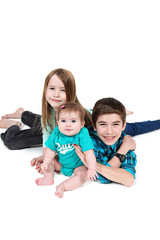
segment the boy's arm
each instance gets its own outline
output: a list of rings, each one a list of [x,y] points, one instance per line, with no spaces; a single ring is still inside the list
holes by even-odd
[[[121,145],[117,152],[118,153],[125,155],[126,155],[128,151],[133,150],[137,149],[136,148],[136,144],[134,139],[128,135],[126,135],[123,140]],[[117,157],[113,157],[110,161],[107,162],[111,165],[110,166],[118,168],[121,166],[121,162],[120,161]]]
[[[108,162],[111,167],[104,165],[101,164],[97,162],[96,165],[96,171],[102,175],[110,180],[115,182],[120,183],[126,186],[130,186],[133,184],[134,180],[134,176],[129,172],[124,169],[120,168],[121,164],[120,160],[116,157],[114,157],[109,161]],[[133,138],[129,136],[125,136],[121,145],[118,151],[117,152],[122,154],[125,155],[126,155],[128,151],[133,150],[135,150],[136,146],[135,142]],[[80,147],[75,145],[76,152],[85,165],[88,167],[88,163],[85,157],[83,152],[81,151]]]
[[[134,176],[129,172],[124,169],[121,168],[111,167],[97,163],[97,172],[101,174],[101,175],[114,182],[116,182],[124,185],[129,187],[133,184],[134,180]]]

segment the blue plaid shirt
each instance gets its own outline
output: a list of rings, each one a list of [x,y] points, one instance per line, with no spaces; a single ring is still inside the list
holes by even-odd
[[[97,162],[103,165],[107,165],[107,166],[111,167],[108,162],[109,160],[113,158],[116,152],[117,152],[121,145],[123,139],[126,134],[123,131],[121,135],[121,136],[114,145],[110,146],[106,145],[97,135],[97,132],[92,129],[94,128],[90,127],[88,129],[93,142],[94,147],[94,151],[96,158]],[[126,158],[124,162],[121,164],[120,168],[124,169],[129,172],[135,177],[136,170],[135,169],[135,168],[137,161],[135,153],[132,151],[128,151],[127,155],[126,153]],[[102,183],[111,183],[111,181],[100,174],[98,173],[99,178],[98,180]]]

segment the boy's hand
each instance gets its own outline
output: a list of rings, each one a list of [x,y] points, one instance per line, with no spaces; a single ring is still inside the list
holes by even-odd
[[[43,162],[43,164],[41,166],[41,170],[43,171],[47,171],[48,170],[48,166],[49,164],[45,162]]]
[[[126,149],[127,147],[128,152],[129,150],[133,150],[133,152],[136,148],[136,142],[135,141],[131,136],[127,135],[126,135],[123,140],[122,143],[123,144],[125,144]]]
[[[92,180],[93,181],[97,179],[98,177],[97,173],[95,169],[88,169],[87,173],[89,180]],[[97,177],[97,178],[96,179],[96,177]]]
[[[75,144],[74,145],[74,146],[76,153],[79,157],[85,166],[88,167],[87,164],[86,158],[84,154],[81,150],[81,147],[79,145]]]

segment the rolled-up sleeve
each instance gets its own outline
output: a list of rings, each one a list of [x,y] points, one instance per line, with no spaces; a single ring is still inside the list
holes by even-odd
[[[137,163],[137,160],[136,155],[133,151],[129,151],[126,156],[126,160],[122,163],[120,168],[124,169],[132,174],[134,177],[135,179],[135,176],[136,172],[135,167]]]

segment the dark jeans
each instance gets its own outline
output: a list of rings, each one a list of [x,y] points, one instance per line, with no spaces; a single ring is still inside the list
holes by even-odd
[[[30,127],[30,129],[22,130],[20,130],[20,127],[16,125],[14,125],[10,127],[6,130],[6,132],[1,134],[1,138],[3,141],[5,146],[6,146],[11,150],[23,149],[25,148],[42,146],[42,135],[41,120],[41,116],[37,114],[33,114],[33,113],[28,111],[24,111],[22,114],[21,121],[26,125]]]
[[[127,135],[134,136],[150,132],[160,129],[160,120],[155,120],[153,121],[148,121],[140,122],[132,123],[128,123],[127,122],[126,127],[124,131]]]
[[[22,130],[16,125],[14,125],[9,128],[8,128],[6,132],[1,134],[1,137],[4,143],[9,149],[13,150],[22,149],[30,147],[33,147],[42,146],[42,135],[41,120],[41,116],[28,111],[24,111],[22,115],[21,120],[24,124],[29,126],[30,128],[31,129]],[[134,136],[141,134],[147,133],[152,131],[160,129],[160,120],[156,120],[154,121],[149,121],[133,123],[127,123],[126,127],[124,131],[127,135]]]

